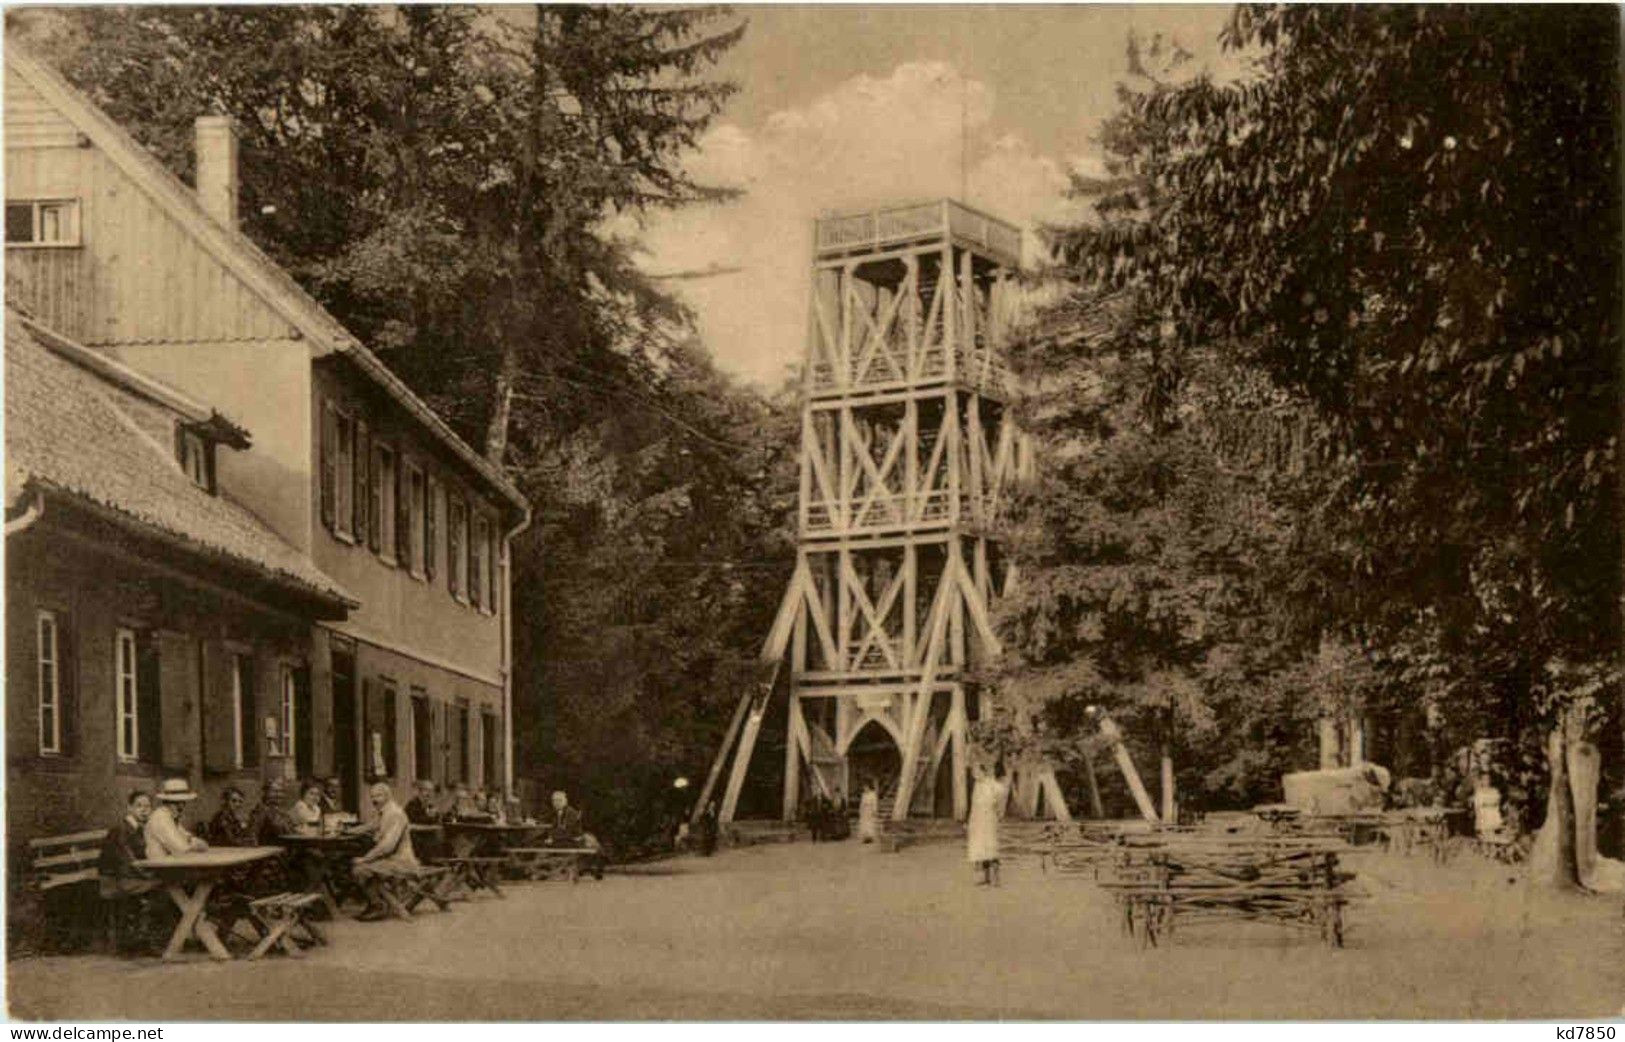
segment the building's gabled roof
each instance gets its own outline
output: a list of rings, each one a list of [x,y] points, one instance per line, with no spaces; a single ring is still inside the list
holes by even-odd
[[[178,466],[171,447],[161,445],[127,410],[136,398],[156,405],[183,423],[211,414],[174,390],[38,326],[8,307],[5,322],[5,399],[6,499],[8,508],[31,490],[84,502],[103,515],[151,533],[211,561],[240,568],[341,613],[360,603],[245,508],[197,486]]]
[[[120,126],[46,63],[8,39],[5,61],[178,223],[206,250],[313,344],[318,354],[335,353],[348,357],[366,375],[520,512],[529,513],[528,501],[499,469],[471,448],[398,377],[315,300],[291,276],[238,229],[223,227],[206,212],[193,191]]]

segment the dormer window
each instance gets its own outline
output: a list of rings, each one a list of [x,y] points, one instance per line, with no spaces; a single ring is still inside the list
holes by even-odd
[[[77,200],[8,200],[6,204],[6,246],[71,247],[80,245],[79,208]]]
[[[192,482],[212,495],[217,492],[216,471],[216,449],[221,443],[238,450],[248,449],[251,445],[248,432],[217,413],[212,413],[208,419],[177,423],[175,435],[175,448],[177,463]]]
[[[214,491],[212,478],[213,468],[212,454],[213,446],[204,440],[202,436],[194,430],[182,428],[177,433],[177,455],[182,470],[196,485],[212,493]]]

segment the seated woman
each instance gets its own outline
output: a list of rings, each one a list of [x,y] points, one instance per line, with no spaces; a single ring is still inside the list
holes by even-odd
[[[234,785],[224,790],[221,808],[210,821],[206,831],[211,842],[216,846],[245,847],[257,845],[257,839],[245,797],[242,791]]]
[[[491,792],[486,796],[485,810],[494,824],[507,825],[507,817],[504,802],[500,794],[496,792]]]
[[[323,816],[323,799],[324,791],[322,785],[310,780],[303,786],[301,798],[292,807],[291,815],[296,833],[303,835],[318,835],[321,831]]]

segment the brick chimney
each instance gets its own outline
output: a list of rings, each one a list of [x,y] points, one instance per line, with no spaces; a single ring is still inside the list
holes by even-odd
[[[215,115],[199,116],[195,123],[196,190],[201,204],[206,212],[224,227],[235,230],[238,226],[238,146],[237,137],[230,117]]]

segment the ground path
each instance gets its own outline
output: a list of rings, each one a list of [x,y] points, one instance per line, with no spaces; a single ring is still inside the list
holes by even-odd
[[[1615,1016],[1625,1007],[1625,942],[1619,898],[1556,897],[1508,883],[1506,870],[1467,856],[1440,870],[1423,860],[1360,854],[1353,864],[1371,898],[1351,911],[1348,948],[1329,950],[1307,935],[1247,924],[1193,927],[1162,949],[1141,951],[1120,935],[1110,902],[1086,878],[1045,876],[1032,861],[1009,865],[1002,889],[975,888],[957,847],[930,844],[890,854],[851,842],[765,846],[650,865],[599,882],[515,884],[504,901],[484,898],[407,922],[334,924],[331,945],[300,960],[173,965],[95,956],[23,960],[9,967],[11,1014],[30,1019],[287,1019],[308,1020],[1024,1018],[1538,1018]]]

